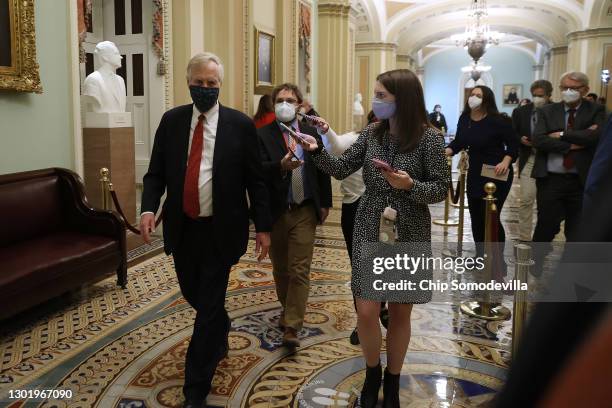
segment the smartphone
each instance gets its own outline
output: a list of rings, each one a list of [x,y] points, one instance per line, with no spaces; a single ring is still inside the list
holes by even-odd
[[[279,122],[279,123],[283,129],[284,129],[298,142],[303,142],[304,140],[293,130],[284,124]]]
[[[391,172],[395,172],[397,171],[386,162],[376,158],[373,158],[372,161],[374,166],[379,169],[384,170]]]
[[[320,123],[320,121],[318,117],[309,115],[299,112],[297,112],[297,114],[308,120],[313,122]]]
[[[310,135],[304,134],[293,130],[282,123],[279,124],[290,134],[290,135],[296,142],[306,144],[317,144],[317,140],[313,137]]]

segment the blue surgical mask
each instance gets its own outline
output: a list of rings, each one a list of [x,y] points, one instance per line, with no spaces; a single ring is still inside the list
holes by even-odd
[[[189,86],[191,97],[194,103],[198,110],[202,113],[208,112],[216,103],[218,99],[219,92],[219,88],[209,88],[197,86]]]
[[[386,102],[381,100],[375,97],[372,102],[372,110],[377,118],[381,120],[388,119],[394,116],[396,110],[396,106],[395,102]]]

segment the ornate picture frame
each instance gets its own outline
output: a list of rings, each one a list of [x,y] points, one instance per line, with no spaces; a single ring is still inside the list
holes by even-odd
[[[275,81],[275,37],[272,33],[261,30],[256,27],[255,30],[255,82],[255,94],[263,94],[271,92],[274,87]]]
[[[502,96],[503,106],[518,106],[520,101],[523,97],[523,88],[522,84],[503,84],[503,92]]]
[[[10,91],[42,93],[42,87],[39,74],[39,68],[36,58],[36,42],[34,8],[34,0],[0,0],[0,91],[6,90]]]

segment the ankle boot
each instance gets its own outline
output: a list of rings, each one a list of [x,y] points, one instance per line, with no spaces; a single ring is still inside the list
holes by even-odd
[[[400,408],[399,395],[399,384],[400,374],[395,375],[390,373],[386,367],[384,374],[383,394],[384,396],[383,404],[383,408]]]
[[[360,403],[360,408],[375,408],[377,404],[379,391],[381,385],[382,375],[382,369],[380,361],[377,366],[373,367],[366,367],[366,376],[364,384],[361,392]]]

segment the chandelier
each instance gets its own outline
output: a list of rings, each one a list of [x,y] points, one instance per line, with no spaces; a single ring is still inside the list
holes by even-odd
[[[483,72],[487,72],[491,70],[491,66],[481,65],[480,65],[476,63],[472,63],[471,65],[467,66],[461,68],[462,72],[465,72],[470,74],[470,78],[475,82],[476,82],[480,79]]]
[[[486,0],[472,0],[465,31],[464,33],[451,36],[451,40],[455,41],[457,46],[463,46],[467,48],[468,53],[473,59],[475,63],[485,54],[487,46],[492,44],[497,45],[503,34],[495,31],[490,31],[489,27],[486,20],[488,15],[487,11]]]

